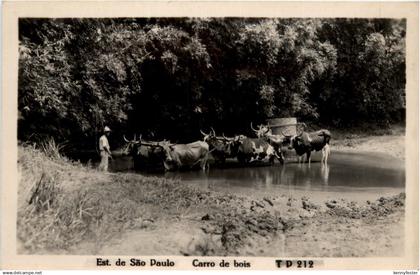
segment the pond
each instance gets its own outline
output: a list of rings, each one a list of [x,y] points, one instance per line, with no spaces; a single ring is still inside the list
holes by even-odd
[[[143,174],[180,180],[205,189],[235,193],[271,195],[277,194],[292,193],[308,195],[312,192],[343,193],[353,193],[353,197],[357,197],[360,192],[375,195],[389,195],[405,191],[405,174],[404,161],[383,154],[365,153],[354,153],[332,152],[327,166],[320,163],[320,153],[314,153],[312,165],[304,164],[298,164],[292,158],[283,165],[277,163],[273,166],[256,166],[240,167],[235,162],[227,163],[226,167],[212,167],[207,171],[191,171],[156,173],[138,172]],[[133,171],[131,157],[121,157],[111,162],[111,169],[116,172]]]

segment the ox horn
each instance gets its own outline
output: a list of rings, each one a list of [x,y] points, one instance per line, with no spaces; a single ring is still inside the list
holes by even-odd
[[[230,141],[230,139],[225,136],[223,132],[222,136],[226,141]]]
[[[214,136],[216,136],[215,129],[214,131],[213,127],[211,127],[211,130]]]
[[[167,140],[165,139],[161,142],[159,143],[163,143],[162,144],[163,145],[160,144],[158,145],[162,147],[164,146],[161,146],[164,145],[165,145],[169,147],[172,147],[176,145],[176,143],[171,143],[170,140]]]
[[[250,124],[252,130],[256,132],[258,132],[258,130],[254,129],[252,122]]]
[[[200,131],[203,136],[207,136],[211,134],[207,134],[200,129]]]
[[[124,141],[128,143],[129,142],[131,142],[124,136],[126,135],[123,135]]]

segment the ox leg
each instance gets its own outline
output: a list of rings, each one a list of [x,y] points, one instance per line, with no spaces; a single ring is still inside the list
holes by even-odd
[[[277,158],[282,165],[284,164],[284,158],[282,154],[279,154],[281,155],[277,157]]]
[[[272,156],[270,156],[269,161],[270,165],[274,165],[274,161],[275,157],[274,155]]]
[[[324,148],[323,146],[321,153],[322,151],[322,158],[321,162],[324,164],[327,164],[328,160],[328,156],[330,153],[330,149],[328,144],[325,144]]]
[[[201,160],[200,165],[201,169],[204,171],[208,170],[209,166],[208,161],[208,156],[206,156]]]
[[[324,185],[328,185],[329,172],[329,168],[327,164],[322,164],[321,167],[321,175]]]
[[[326,150],[325,155],[324,163],[327,164],[328,162],[329,152],[330,151]]]
[[[324,160],[324,164],[327,164],[328,162],[328,153],[326,153]]]
[[[164,162],[165,173],[166,172],[173,170],[172,169],[171,165],[170,165],[166,162]]]
[[[307,161],[310,167],[311,161],[311,152],[307,152]]]
[[[274,153],[276,158],[278,159],[281,164],[284,164],[284,159],[283,155],[281,151],[279,152],[275,151]]]
[[[328,162],[329,157],[330,153],[330,148],[329,144],[325,145],[327,146],[326,149],[326,153],[325,164],[329,163]]]

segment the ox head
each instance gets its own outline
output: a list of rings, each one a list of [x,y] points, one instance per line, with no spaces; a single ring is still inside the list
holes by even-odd
[[[221,136],[216,136],[216,134],[213,128],[211,128],[212,131],[208,134],[207,134],[202,131],[200,131],[204,138],[204,141],[209,145],[210,149],[211,150],[215,150],[219,152],[222,152],[227,151],[224,153],[230,153],[231,145],[234,142],[235,138],[229,138],[223,135]]]
[[[287,147],[290,149],[296,148],[303,145],[304,143],[303,135],[304,135],[306,127],[306,124],[304,123],[300,123],[297,125],[302,127],[298,127],[299,129],[299,131],[295,134],[297,135],[286,135],[282,130],[281,132],[284,137],[284,144],[289,146]]]
[[[164,155],[165,160],[164,161],[166,167],[167,163],[172,163],[175,161],[176,161],[174,156],[175,146],[177,144],[173,144],[166,140],[163,141],[158,143],[160,144],[156,145],[160,147],[163,149]]]
[[[123,151],[123,155],[130,155],[136,158],[142,158],[150,160],[152,159],[156,160],[165,158],[165,152],[161,143],[163,142],[150,142],[142,140],[141,135],[137,140],[135,135],[133,140],[128,140],[124,135],[124,139],[126,143],[125,149],[124,147]]]
[[[122,151],[122,154],[125,155],[131,155],[135,154],[137,148],[141,143],[142,135],[140,135],[138,140],[137,141],[136,136],[135,134],[133,140],[128,140],[124,135],[123,137],[126,144]]]
[[[237,135],[239,136],[235,136],[233,139],[233,142],[236,143],[242,143],[245,139],[249,138],[247,136],[243,135]]]
[[[271,130],[269,125],[262,125],[264,124],[258,125],[258,129],[255,129],[252,124],[252,121],[250,125],[251,127],[251,128],[256,134],[258,138],[260,138],[266,136],[267,134],[271,134]]]
[[[286,135],[282,130],[281,133],[282,134],[284,138],[283,141],[284,145],[288,147],[288,149],[293,149],[294,145],[295,144],[297,139],[299,139],[299,136],[297,135]]]
[[[211,132],[210,132],[207,134],[201,130],[200,131],[200,132],[203,136],[203,141],[208,142],[210,140],[215,138],[216,136],[216,134],[213,128],[211,126]]]
[[[229,152],[231,154],[236,154],[238,151],[239,146],[240,146],[247,137],[243,135],[237,135],[233,137],[226,137],[224,134],[223,136],[223,140],[225,147]]]
[[[329,144],[329,142],[331,138],[331,133],[330,131],[325,129],[322,129],[318,131],[318,135],[323,136],[325,141],[325,142]]]
[[[295,135],[291,137],[290,138],[289,149],[293,149],[299,147],[303,145],[303,140],[301,135]]]
[[[244,135],[237,135],[233,137],[225,137],[223,134],[223,138],[225,142],[229,144],[234,146],[243,143],[244,140],[248,138]]]
[[[216,148],[218,151],[224,145],[223,140],[223,138],[217,137],[215,132],[213,128],[211,128],[211,131],[207,134],[201,130],[200,131],[203,136],[203,141],[207,143],[211,149]]]

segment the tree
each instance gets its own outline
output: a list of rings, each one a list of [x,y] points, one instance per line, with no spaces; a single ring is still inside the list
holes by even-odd
[[[60,140],[70,140],[73,144],[93,148],[98,135],[105,124],[113,128],[114,140],[120,141],[123,134],[143,133],[145,138],[188,142],[200,138],[199,130],[214,128],[229,135],[238,134],[251,134],[249,122],[261,123],[272,117],[296,116],[300,120],[345,127],[369,123],[381,127],[390,123],[404,120],[405,96],[405,21],[393,19],[284,19],[262,18],[106,18],[100,19],[20,19],[19,24],[19,111],[21,115],[19,122],[19,139],[27,140],[34,133],[55,137]]]
[[[332,123],[337,126],[358,125],[365,123],[373,123],[379,126],[387,125],[391,119],[398,121],[404,118],[398,115],[403,107],[405,76],[405,21],[401,20],[381,19],[376,20],[366,19],[337,19],[333,21],[324,19],[320,36],[321,40],[329,41],[337,50],[337,68],[333,79],[326,86],[330,88],[322,91],[324,85],[318,83],[317,88],[321,100],[317,100],[319,105],[323,106],[321,116],[325,122]]]

